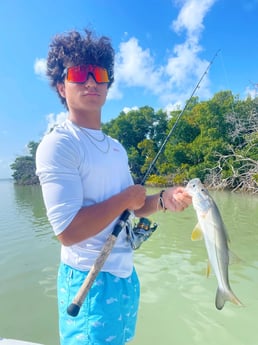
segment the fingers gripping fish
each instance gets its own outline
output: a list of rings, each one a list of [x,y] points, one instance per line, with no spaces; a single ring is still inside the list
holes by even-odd
[[[196,178],[189,181],[186,188],[188,192],[192,197],[193,206],[196,212],[198,220],[198,224],[194,229],[192,235],[193,240],[204,238],[206,248],[210,264],[216,276],[218,284],[215,303],[217,309],[221,310],[223,308],[226,301],[230,301],[237,305],[243,305],[233,292],[230,286],[228,274],[228,269],[230,252],[228,245],[229,239],[222,219],[218,207],[199,179]],[[208,274],[211,267],[208,264]]]

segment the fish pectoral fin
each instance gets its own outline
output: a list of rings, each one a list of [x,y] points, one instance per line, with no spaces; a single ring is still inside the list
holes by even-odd
[[[242,259],[235,254],[235,253],[230,250],[229,251],[229,263],[230,265],[235,264],[237,264],[242,263]]]
[[[199,224],[198,222],[197,224],[194,228],[192,232],[192,233],[191,237],[192,241],[196,241],[204,239],[203,238],[203,234]]]

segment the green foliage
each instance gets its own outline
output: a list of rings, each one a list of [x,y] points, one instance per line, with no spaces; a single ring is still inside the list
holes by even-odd
[[[119,116],[108,123],[102,125],[102,129],[111,136],[119,140],[128,152],[130,168],[133,175],[136,181],[140,181],[144,174],[147,170],[149,165],[157,153],[159,148],[163,141],[167,130],[167,114],[159,110],[156,114],[151,107],[146,106],[136,110],[132,110],[127,113],[121,112]],[[154,172],[157,172],[157,166],[155,166]]]
[[[168,114],[160,110],[156,111],[148,106],[126,112],[121,112],[118,117],[101,126],[103,131],[120,141],[127,151],[129,159],[130,168],[135,181],[140,184],[147,171],[149,172],[147,183],[151,185],[164,185],[181,184],[192,178],[197,177],[204,181],[208,181],[215,186],[221,184],[232,189],[242,185],[246,190],[253,189],[257,191],[258,169],[258,100],[249,98],[243,101],[233,95],[231,91],[223,91],[214,95],[212,99],[202,102],[196,97],[191,98],[187,108],[175,127],[174,126],[181,111],[174,111]],[[35,173],[35,155],[38,143],[31,142],[27,145],[31,156],[18,157],[11,167],[14,171],[13,177],[17,183],[38,183]],[[171,128],[174,128],[168,141],[164,142]]]
[[[167,185],[167,178],[163,176],[154,175],[150,175],[147,181],[147,183],[149,186],[153,186],[154,187]]]
[[[10,166],[13,171],[12,177],[13,177],[16,184],[25,185],[30,185],[39,183],[38,178],[36,175],[36,169],[35,158],[36,152],[38,145],[39,144],[32,141],[30,141],[27,147],[30,154],[31,155],[21,156],[16,158],[14,163]]]
[[[201,102],[195,97],[189,102],[188,107],[178,123],[155,164],[148,179],[148,184],[155,185],[172,183],[176,184],[185,182],[191,178],[198,177],[204,181],[209,180],[216,171],[216,181],[220,182],[233,176],[237,168],[240,175],[251,165],[245,166],[247,158],[257,162],[257,126],[257,101],[249,99],[242,101],[232,95],[232,91],[223,91],[216,94],[209,101]],[[155,113],[152,108],[145,107],[126,113],[121,113],[118,118],[106,126],[108,133],[118,138],[129,152],[130,167],[137,182],[143,177],[159,150],[170,130],[174,126],[181,111],[174,111],[168,116],[162,112]],[[255,171],[258,167],[254,165],[254,171],[252,180],[255,181]],[[255,123],[254,127],[250,127],[250,123]],[[238,159],[235,155],[240,156],[244,159]],[[251,116],[255,117],[254,121],[250,120]]]

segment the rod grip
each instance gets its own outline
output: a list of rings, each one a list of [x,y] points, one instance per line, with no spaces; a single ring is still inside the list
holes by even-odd
[[[71,316],[77,316],[82,305],[85,299],[87,294],[94,282],[98,274],[103,266],[113,247],[117,238],[117,237],[112,234],[110,234],[107,240],[95,262],[91,268],[83,283],[72,302],[68,307],[67,309],[67,313]]]
[[[77,293],[71,304],[67,307],[67,312],[69,315],[74,317],[77,316],[84,301],[88,292],[93,284],[98,274],[103,266],[113,247],[116,241],[117,237],[125,225],[126,222],[131,214],[129,210],[125,210],[120,217],[114,228],[112,233],[110,234],[99,255],[90,270],[81,287]]]
[[[78,314],[80,310],[80,306],[75,303],[71,303],[68,307],[67,309],[67,313],[71,316],[76,317]]]

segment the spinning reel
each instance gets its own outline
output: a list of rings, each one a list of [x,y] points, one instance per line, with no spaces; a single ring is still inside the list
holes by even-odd
[[[132,248],[135,250],[139,248],[143,242],[147,240],[157,228],[158,224],[157,223],[153,223],[153,225],[151,225],[151,221],[149,219],[145,218],[141,217],[143,218],[140,218],[138,223],[137,223],[132,227],[132,223],[127,223],[126,227],[127,237],[128,240]]]

